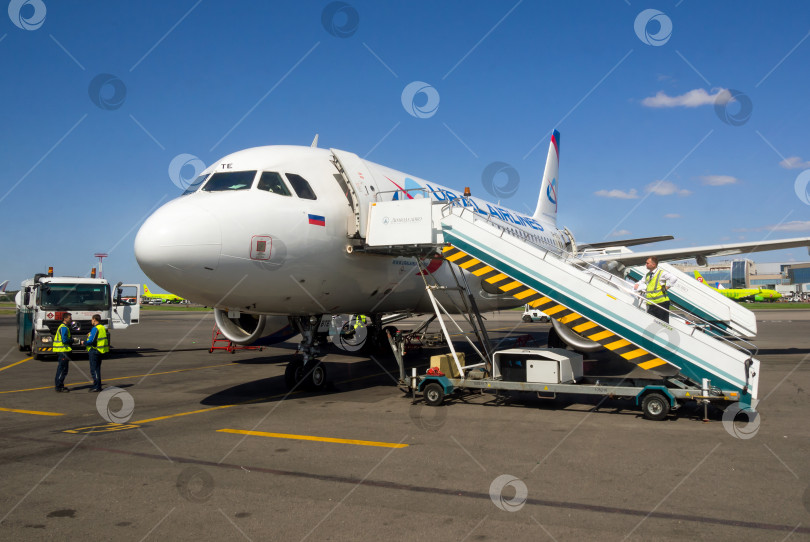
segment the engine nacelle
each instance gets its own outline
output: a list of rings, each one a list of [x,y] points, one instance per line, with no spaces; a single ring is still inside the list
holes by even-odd
[[[290,324],[287,316],[256,315],[241,313],[238,318],[228,318],[228,310],[214,309],[215,321],[222,335],[234,343],[240,345],[247,345],[266,346],[285,341],[298,333]]]

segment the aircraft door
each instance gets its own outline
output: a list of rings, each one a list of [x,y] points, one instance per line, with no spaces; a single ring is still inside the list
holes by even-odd
[[[114,286],[111,315],[109,327],[112,329],[125,329],[131,325],[139,324],[140,302],[140,284],[123,284],[115,288]]]
[[[349,237],[364,238],[366,234],[369,206],[376,198],[377,187],[370,171],[363,160],[356,154],[335,149],[330,149],[334,157],[334,163],[347,184],[354,214],[347,227]]]

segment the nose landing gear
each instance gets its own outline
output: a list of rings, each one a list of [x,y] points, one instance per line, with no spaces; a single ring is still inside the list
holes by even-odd
[[[323,355],[327,344],[326,333],[319,333],[318,329],[321,315],[307,317],[290,317],[291,323],[303,335],[299,348],[303,359],[297,359],[289,363],[285,371],[285,384],[289,390],[300,388],[311,390],[322,390],[327,384],[327,373],[325,365],[318,358]]]

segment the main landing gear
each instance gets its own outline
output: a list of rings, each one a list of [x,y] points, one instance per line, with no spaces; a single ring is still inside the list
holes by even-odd
[[[285,373],[285,384],[289,390],[301,388],[318,391],[325,387],[327,380],[327,373],[325,365],[318,358],[324,354],[327,346],[327,333],[319,333],[318,328],[321,317],[319,315],[306,317],[290,317],[291,323],[301,333],[302,339],[298,350],[302,353],[302,359],[295,359],[288,364]]]

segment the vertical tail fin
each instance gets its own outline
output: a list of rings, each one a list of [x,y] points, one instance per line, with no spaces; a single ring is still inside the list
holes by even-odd
[[[715,286],[710,285],[702,276],[697,270],[694,270],[694,275],[696,280],[697,280],[706,286],[715,290],[718,290],[723,289],[719,282],[716,282]]]
[[[147,285],[145,283],[144,286],[144,295],[148,296],[151,295],[151,294]]]
[[[0,293],[5,293],[9,280],[4,280],[0,285]]]
[[[538,201],[533,217],[538,220],[542,220],[556,225],[557,215],[558,189],[559,165],[560,135],[559,131],[554,130],[551,137],[549,148]]]

